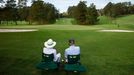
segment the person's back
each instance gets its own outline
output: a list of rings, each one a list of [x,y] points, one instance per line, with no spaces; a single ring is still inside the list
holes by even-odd
[[[68,62],[67,56],[70,55],[79,55],[80,53],[80,47],[78,46],[73,45],[75,44],[75,41],[72,39],[70,39],[69,42],[69,48],[65,49],[65,55],[64,53],[65,57],[65,61]]]
[[[44,46],[43,51],[43,53],[46,54],[53,54],[54,56],[54,57],[53,61],[56,62],[60,62],[61,54],[59,52],[57,55],[56,49],[52,48],[56,45],[56,42],[51,39],[50,39],[44,43],[45,48]]]
[[[71,46],[65,50],[65,53],[68,55],[76,55],[80,54],[80,47],[78,46],[73,45]]]
[[[45,48],[44,46],[43,51],[43,53],[46,54],[53,54],[54,56],[53,62],[54,60],[56,62],[57,59],[56,58],[56,50],[52,48]]]

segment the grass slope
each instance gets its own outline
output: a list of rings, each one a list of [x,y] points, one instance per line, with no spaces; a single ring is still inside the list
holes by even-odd
[[[134,20],[133,22],[134,18],[134,15],[129,15],[125,16],[119,17],[114,20],[111,19],[111,18],[104,16],[100,16],[99,19],[98,25],[113,25],[118,26],[119,24],[119,27],[123,28],[124,27],[125,28],[134,29]]]
[[[111,24],[112,23],[111,19],[105,16],[99,16],[98,20],[99,18],[99,20],[98,24],[102,25],[105,24]]]
[[[118,24],[123,25],[134,25],[134,15],[130,15],[126,16],[123,16],[119,18],[116,19],[118,20],[116,20]]]
[[[72,23],[73,19],[71,18],[63,18],[56,20],[56,23],[54,24],[63,25],[72,25]]]

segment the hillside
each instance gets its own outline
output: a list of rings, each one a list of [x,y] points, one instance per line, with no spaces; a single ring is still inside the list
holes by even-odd
[[[125,16],[119,17],[114,20],[110,18],[105,16],[101,16],[100,15],[98,24],[113,24],[117,23],[115,24],[126,25],[134,25],[134,20],[133,22],[134,18],[134,15],[127,15]]]
[[[117,18],[116,22],[121,25],[134,25],[134,15],[130,15],[126,16],[123,16],[119,18]]]
[[[111,19],[112,18],[106,17],[106,16],[101,16],[97,18],[99,19],[99,22],[97,23],[97,25],[115,25],[115,24],[119,24],[119,25],[134,25],[134,21],[133,20],[134,20],[134,15],[127,15],[127,16],[118,17],[118,18],[116,18],[115,20]],[[61,18],[57,20],[56,23],[55,23],[56,25],[72,25],[77,23],[73,23],[75,21],[72,18]],[[72,24],[73,23],[73,24]]]

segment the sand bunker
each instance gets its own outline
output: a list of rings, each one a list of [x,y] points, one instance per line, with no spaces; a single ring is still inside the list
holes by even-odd
[[[130,30],[100,30],[100,32],[134,32],[134,31]]]
[[[28,32],[37,31],[37,29],[0,29],[0,32]]]

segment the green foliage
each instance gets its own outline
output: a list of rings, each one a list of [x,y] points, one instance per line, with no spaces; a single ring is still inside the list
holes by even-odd
[[[79,1],[81,2],[77,5],[74,17],[76,20],[78,24],[86,24],[86,17],[87,7],[85,3],[86,2]]]
[[[40,0],[33,0],[32,5],[33,6],[27,6],[27,0],[18,0],[18,5],[15,0],[7,0],[5,6],[6,7],[0,7],[0,25],[2,21],[4,21],[8,24],[9,21],[14,21],[17,25],[17,21],[29,21],[29,24],[37,23],[38,24],[47,24],[54,23],[56,22],[56,18],[58,18],[58,13],[59,13],[54,6],[55,5],[53,5],[49,3],[44,3],[44,1]]]
[[[98,14],[96,8],[94,4],[91,4],[90,7],[87,8],[87,13],[86,18],[87,16],[86,23],[89,24],[96,24],[96,21],[97,23],[99,19],[98,18]]]
[[[108,16],[112,16],[112,10],[111,10],[113,5],[110,1],[104,8],[103,10],[105,15]]]
[[[89,6],[88,8],[85,1],[80,1],[78,5],[77,6],[73,6],[68,8],[68,12],[69,16],[75,18],[75,19],[78,25],[79,24],[84,25],[93,24],[91,25],[96,24],[97,20],[98,21],[97,17],[98,19],[98,14],[96,8],[94,4],[91,4],[90,8]]]
[[[38,22],[38,24],[43,24],[54,23],[56,20],[56,12],[57,12],[55,8],[52,4],[46,3],[45,3],[42,1],[34,1],[30,9],[30,13],[31,19],[33,22]]]
[[[134,14],[134,5],[131,4],[131,2],[127,2],[117,3],[116,4],[109,2],[104,8],[103,10],[104,14],[104,15],[114,18],[124,15],[130,14]]]
[[[104,16],[99,16],[98,19],[99,19],[98,24],[104,25],[105,24],[109,24],[107,25],[112,24],[112,21],[110,17]]]
[[[19,0],[18,3],[18,9],[19,21],[28,21],[29,11],[29,10],[31,8],[27,7],[26,3],[27,5],[27,0]]]
[[[34,23],[34,20],[36,22],[40,22],[38,23],[43,24],[42,22],[44,22],[43,19],[46,15],[43,13],[45,13],[44,10],[44,6],[43,1],[34,1],[30,9],[30,13],[31,19]]]
[[[68,16],[72,18],[75,17],[76,12],[75,14],[76,8],[76,6],[70,6],[67,11],[68,12]]]

